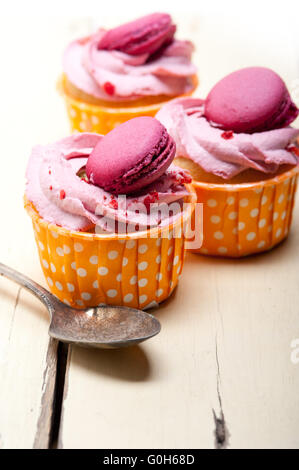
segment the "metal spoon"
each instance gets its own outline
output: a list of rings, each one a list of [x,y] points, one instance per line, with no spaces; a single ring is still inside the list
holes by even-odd
[[[142,342],[156,335],[160,332],[161,326],[158,320],[152,315],[139,310],[127,307],[115,306],[104,306],[80,310],[74,309],[61,302],[53,295],[41,286],[24,275],[1,263],[0,264],[0,274],[16,282],[30,291],[44,303],[49,312],[51,320],[49,331],[50,336],[60,341],[75,344],[86,347],[91,347],[108,349],[125,347]]]

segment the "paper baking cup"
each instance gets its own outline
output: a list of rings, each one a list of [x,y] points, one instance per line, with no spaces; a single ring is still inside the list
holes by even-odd
[[[121,235],[117,239],[115,235],[106,235],[72,231],[53,225],[42,219],[29,201],[25,199],[25,206],[32,219],[34,232],[42,268],[50,290],[56,296],[65,303],[76,308],[84,308],[101,304],[120,305],[144,309],[152,307],[169,297],[177,285],[183,267],[185,234],[184,225],[190,221],[196,198],[195,192],[190,197],[191,201],[182,215],[174,224],[161,228],[155,228],[147,231]]]
[[[215,184],[200,182],[192,182],[197,194],[197,201],[203,204],[203,242],[201,247],[192,251],[207,255],[235,257],[240,257],[269,250],[287,237],[290,229],[299,168],[295,167],[291,170],[269,180],[245,184]]]
[[[101,134],[106,134],[114,128],[123,123],[133,118],[141,116],[150,116],[154,117],[156,114],[166,101],[150,105],[131,107],[112,107],[95,105],[83,102],[70,96],[65,90],[64,81],[64,77],[62,77],[58,83],[58,88],[64,97],[72,132],[93,132]],[[194,77],[194,89],[189,93],[181,96],[188,96],[192,94],[198,84],[196,77]]]

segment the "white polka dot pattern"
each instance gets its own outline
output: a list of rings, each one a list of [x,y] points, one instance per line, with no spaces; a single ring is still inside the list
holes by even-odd
[[[124,297],[124,302],[129,303],[130,301],[131,303],[134,297],[133,294],[129,293],[130,294],[126,294]]]
[[[147,269],[148,265],[148,263],[144,261],[144,262],[139,263],[138,268],[140,271],[143,271]]]
[[[86,277],[87,275],[87,271],[83,268],[78,268],[77,271],[78,276],[82,277]]]
[[[156,293],[157,297],[160,297],[163,293],[163,288],[162,290],[161,288],[157,290]]]
[[[244,198],[240,200],[240,207],[247,207],[249,203],[249,200],[246,198]]]
[[[217,224],[220,223],[221,219],[218,215],[212,215],[210,219],[213,224]]]
[[[218,240],[220,240],[224,238],[224,234],[220,231],[216,231],[215,233],[214,231],[214,238]]]
[[[138,281],[138,286],[141,287],[145,287],[147,285],[148,281],[146,278],[143,278]]]
[[[113,298],[117,296],[117,290],[113,289],[109,289],[107,292],[107,296],[110,298]]]
[[[91,294],[87,292],[83,292],[81,295],[82,299],[87,301],[91,299]]]
[[[148,246],[145,244],[143,244],[139,246],[138,251],[141,255],[142,254],[146,253],[147,249],[148,251]]]
[[[102,266],[98,268],[98,273],[102,276],[106,276],[108,273],[108,268],[103,266]]]
[[[80,243],[76,242],[74,245],[74,250],[79,253],[83,251],[83,245]]]
[[[216,207],[217,205],[217,201],[214,199],[209,199],[207,202],[208,206],[212,208]]]
[[[139,298],[139,300],[140,304],[144,304],[147,300],[147,298],[148,300],[147,295],[141,295]]]
[[[111,260],[113,260],[117,258],[118,256],[118,252],[114,250],[112,252],[111,250],[108,254],[108,258]]]
[[[64,253],[63,248],[59,247],[57,247],[56,250],[57,254],[62,257],[63,255],[64,257]]]

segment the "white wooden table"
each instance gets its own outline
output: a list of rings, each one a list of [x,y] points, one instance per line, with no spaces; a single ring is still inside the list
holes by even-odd
[[[0,448],[46,448],[53,445],[62,448],[245,448],[299,448],[299,361],[291,360],[291,343],[299,337],[299,205],[295,211],[293,230],[288,241],[267,254],[240,260],[213,259],[188,254],[180,285],[172,298],[161,306],[157,314],[162,324],[162,334],[138,347],[117,351],[86,350],[73,347],[67,349],[50,340],[47,333],[48,320],[45,308],[31,295],[4,278],[0,278]],[[70,39],[86,32],[100,23],[99,15],[91,20],[87,18],[0,19],[1,97],[0,117],[2,172],[0,188],[1,206],[0,261],[20,270],[44,285],[30,222],[23,209],[24,173],[32,145],[62,138],[69,130],[63,104],[55,89],[55,82],[60,69],[62,50]],[[299,62],[291,11],[286,28],[277,28],[278,18],[268,19],[266,35],[264,19],[237,19],[204,13],[177,15],[180,37],[190,37],[197,45],[196,59],[202,84],[198,92],[202,97],[220,77],[242,65],[269,65],[282,75],[299,103]],[[118,19],[107,14],[101,20],[107,25],[117,24]],[[55,392],[62,403],[61,413],[53,404]],[[53,412],[55,427],[50,428]],[[299,357],[293,349],[293,359]]]

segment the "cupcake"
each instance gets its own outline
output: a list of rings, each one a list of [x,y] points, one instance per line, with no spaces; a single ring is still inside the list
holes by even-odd
[[[153,306],[167,298],[176,286],[183,266],[186,223],[190,220],[196,194],[187,188],[192,179],[188,173],[172,164],[175,153],[175,143],[166,130],[156,119],[149,117],[139,117],[122,124],[105,136],[92,133],[75,134],[55,143],[34,148],[29,160],[26,177],[25,207],[31,216],[42,268],[51,292],[68,305],[79,308],[102,304],[123,305],[142,309]]]
[[[179,99],[166,104],[156,116],[165,126],[177,144],[175,164],[190,171],[199,202],[203,204],[202,245],[194,247],[194,251],[204,254],[219,256],[239,257],[271,249],[289,235],[297,181],[299,153],[297,141],[299,134],[299,130],[290,126],[297,116],[299,111],[293,102],[282,79],[272,70],[260,67],[250,67],[235,72],[227,76],[215,85],[205,101],[198,99]]]
[[[163,104],[171,98],[191,94],[197,86],[196,69],[191,62],[193,47],[191,42],[174,39],[176,27],[172,22],[170,15],[163,13],[155,13],[110,30],[101,29],[90,36],[74,41],[66,48],[63,59],[63,75],[59,83],[59,87],[64,96],[71,125],[73,131],[89,131],[105,134],[121,123],[138,116],[154,116]]]

